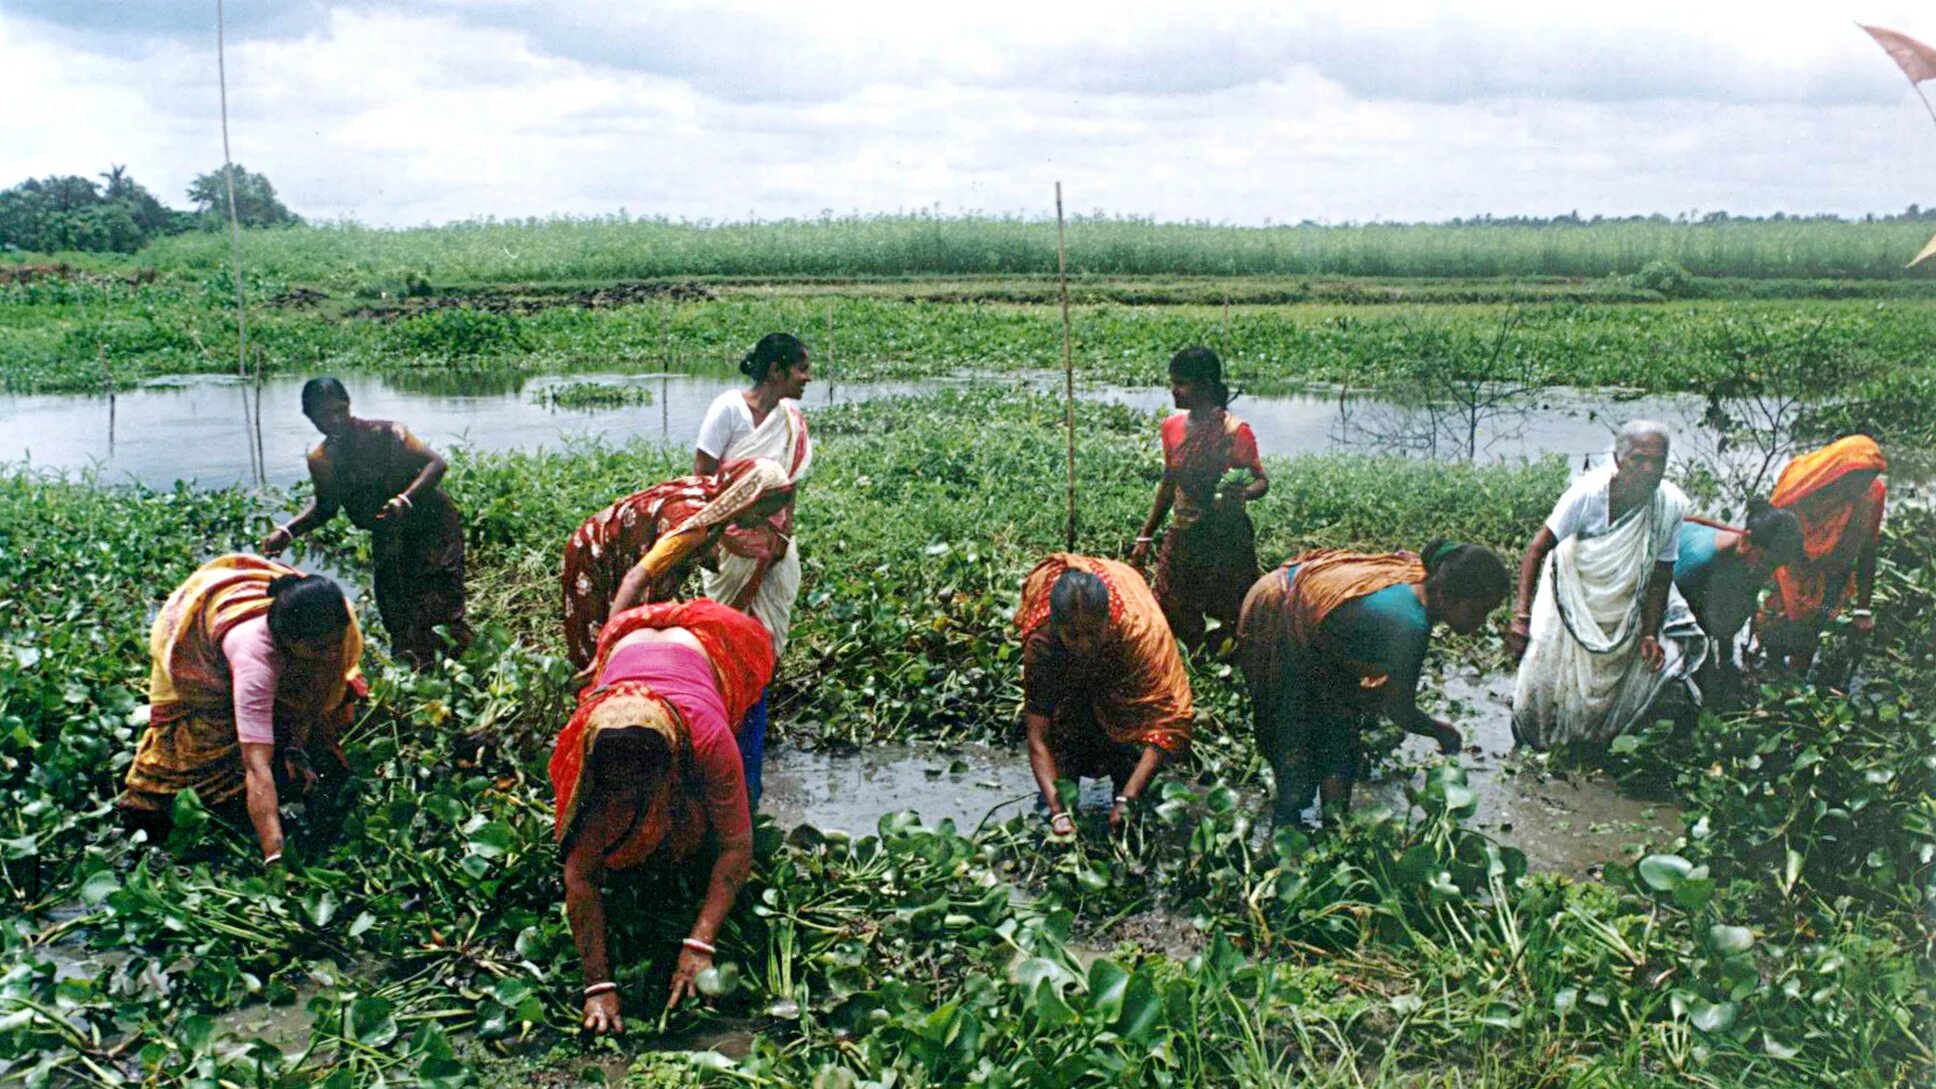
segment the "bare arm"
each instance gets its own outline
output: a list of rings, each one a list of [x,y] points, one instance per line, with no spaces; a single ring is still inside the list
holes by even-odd
[[[1649,580],[1643,605],[1641,635],[1638,649],[1642,658],[1651,669],[1658,671],[1664,666],[1665,658],[1659,639],[1660,627],[1673,580],[1674,564],[1670,561],[1657,562]]]
[[[1139,534],[1132,551],[1132,561],[1139,566],[1146,560],[1152,538],[1173,506],[1175,490],[1174,484],[1166,477],[1157,487],[1152,508]]]
[[[296,539],[329,522],[337,512],[339,504],[336,498],[332,468],[327,460],[311,455],[308,464],[315,494],[296,516],[264,537],[258,547],[263,556],[277,556]]]
[[[1549,527],[1543,525],[1524,551],[1520,568],[1511,624],[1506,640],[1508,649],[1516,659],[1524,654],[1530,632],[1531,607],[1541,569],[1547,557],[1559,542]]]
[[[605,873],[604,854],[629,826],[641,799],[635,790],[595,795],[563,863],[567,916],[582,963],[584,980],[588,988],[612,981],[606,941],[606,925],[601,886]],[[582,1028],[592,1034],[623,1033],[620,1002],[615,988],[606,988],[602,993],[584,997]],[[595,789],[595,784],[587,783],[581,789]]]
[[[1128,806],[1142,796],[1154,774],[1168,761],[1168,753],[1160,747],[1150,745],[1145,747],[1122,790],[1120,797],[1112,806],[1108,819],[1112,830],[1120,830],[1127,815]]]
[[[689,935],[692,940],[711,946],[715,941],[718,933],[752,867],[753,843],[750,829],[723,838],[712,870],[707,892]],[[697,975],[712,966],[713,956],[685,945],[681,951],[668,996],[668,1007],[676,1006],[689,995],[697,993]]]
[[[1265,496],[1269,489],[1269,480],[1260,461],[1250,467],[1253,478],[1242,490],[1243,499],[1247,502],[1253,502]]]
[[[715,474],[719,471],[720,459],[701,450],[695,450],[693,466],[693,474],[700,476],[710,476]]]
[[[278,795],[273,772],[274,744],[243,742],[241,746],[245,778],[245,801],[247,811],[265,860],[280,855],[284,846],[284,837],[280,822]]]
[[[1057,773],[1054,759],[1047,742],[1050,720],[1046,715],[1030,713],[1025,715],[1028,755],[1033,776],[1052,817],[1065,812],[1055,789]]]
[[[1857,608],[1870,609],[1878,563],[1878,541],[1874,535],[1869,535],[1865,541],[1856,565],[1856,590],[1854,603]]]

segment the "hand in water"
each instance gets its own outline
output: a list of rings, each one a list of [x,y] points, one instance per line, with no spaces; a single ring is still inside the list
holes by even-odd
[[[277,527],[264,537],[259,544],[258,549],[261,555],[272,558],[278,555],[292,543],[292,537],[287,530],[281,527]]]

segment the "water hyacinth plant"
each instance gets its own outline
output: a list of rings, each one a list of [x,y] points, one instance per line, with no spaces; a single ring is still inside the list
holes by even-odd
[[[422,676],[393,666],[372,637],[373,691],[348,739],[356,792],[337,828],[302,827],[285,880],[262,877],[248,847],[184,800],[182,822],[211,821],[175,852],[129,843],[108,811],[139,723],[148,610],[202,558],[245,545],[301,496],[122,487],[15,472],[0,482],[0,1083],[308,1086],[532,1084],[610,1071],[637,1084],[914,1085],[1922,1084],[1931,1076],[1931,827],[1936,569],[1927,514],[1893,519],[1877,592],[1880,627],[1861,662],[1825,660],[1817,688],[1771,683],[1731,717],[1641,733],[1617,758],[1631,774],[1675,782],[1688,822],[1680,842],[1586,880],[1530,871],[1521,852],[1471,828],[1473,772],[1463,757],[1392,769],[1408,791],[1322,836],[1258,824],[1264,780],[1229,664],[1207,654],[1190,663],[1206,722],[1196,756],[1168,772],[1126,838],[1109,840],[1093,816],[1075,847],[1051,848],[1026,812],[970,828],[900,812],[851,831],[760,824],[755,874],[722,932],[711,1006],[657,1017],[677,934],[701,891],[677,876],[615,881],[613,951],[633,1030],[624,1045],[577,1040],[578,965],[563,913],[544,762],[569,703],[556,629],[556,564],[565,532],[614,495],[685,468],[683,452],[634,447],[454,457],[449,486],[467,520],[477,641],[464,658]],[[783,739],[828,747],[907,737],[1002,739],[1013,727],[1019,665],[1010,626],[1022,572],[1060,539],[1058,404],[1023,392],[973,389],[817,413],[818,467],[799,504],[807,588],[774,700]],[[1279,462],[1256,518],[1267,563],[1310,543],[1392,547],[1395,525],[1512,548],[1565,483],[1557,463],[1485,468],[1329,457]],[[1159,470],[1152,419],[1118,407],[1082,408],[1082,548],[1116,554],[1129,542]],[[335,528],[307,539],[311,558],[360,579],[364,539]],[[1499,653],[1490,635],[1440,651],[1482,665]],[[699,1048],[703,1060],[630,1051]]]

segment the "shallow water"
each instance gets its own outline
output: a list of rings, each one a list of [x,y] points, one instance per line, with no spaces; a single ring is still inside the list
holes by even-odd
[[[739,384],[728,374],[583,374],[534,376],[440,372],[428,375],[354,375],[344,380],[359,415],[402,421],[434,449],[527,450],[587,441],[621,442],[636,438],[684,447],[714,396]],[[0,462],[64,470],[98,469],[106,482],[134,481],[162,488],[184,479],[206,486],[254,483],[254,391],[230,376],[193,376],[154,381],[109,397],[82,394],[0,395]],[[1701,402],[1690,397],[1653,397],[1622,401],[1593,391],[1547,390],[1509,411],[1490,413],[1472,433],[1435,412],[1399,406],[1369,394],[1314,391],[1244,396],[1233,409],[1252,423],[1264,453],[1277,456],[1339,451],[1493,460],[1560,454],[1575,466],[1606,453],[1614,421],[1644,414],[1683,428],[1698,419]],[[263,384],[260,441],[268,484],[288,486],[306,477],[304,455],[320,438],[299,410],[300,377],[280,377]],[[962,379],[943,377],[919,382],[817,382],[807,390],[806,409],[960,386]],[[649,405],[568,410],[545,403],[544,392],[575,381],[638,386],[651,392]],[[1153,411],[1170,407],[1166,389],[1098,386],[1079,395]],[[1045,387],[1060,383],[1044,374],[983,379]]]
[[[1436,686],[1450,706],[1444,710],[1466,735],[1467,749],[1461,757],[1478,806],[1468,825],[1526,854],[1530,868],[1578,877],[1590,875],[1609,862],[1633,862],[1651,845],[1666,845],[1682,831],[1678,812],[1671,801],[1640,796],[1620,788],[1603,772],[1590,769],[1549,770],[1541,755],[1514,752],[1507,703],[1513,680],[1511,674],[1452,674],[1440,678]],[[804,822],[857,835],[873,833],[882,815],[911,808],[929,825],[952,819],[958,831],[970,834],[981,822],[998,823],[1033,809],[1036,791],[1024,749],[985,744],[944,746],[915,743],[872,746],[846,756],[775,745],[766,756],[762,810],[785,829]],[[1354,803],[1361,809],[1381,805],[1403,812],[1405,780],[1390,778],[1365,783]],[[1433,741],[1409,736],[1401,746],[1401,760],[1410,767],[1440,759]],[[1082,806],[1106,808],[1110,801],[1109,784],[1093,779],[1083,784]],[[1246,800],[1261,814],[1268,808],[1260,792]]]

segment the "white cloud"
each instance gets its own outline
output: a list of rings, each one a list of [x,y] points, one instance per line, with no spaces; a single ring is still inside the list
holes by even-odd
[[[483,215],[630,212],[713,219],[926,209],[1042,212],[1059,177],[1076,209],[1209,221],[1416,219],[1476,213],[1883,210],[1922,200],[1936,133],[1889,60],[1831,5],[1639,3],[1580,12],[1544,4],[1433,5],[1174,6],[993,0],[920,13],[901,3],[811,5],[445,0],[296,2],[245,5],[230,35],[231,124],[236,159],[269,175],[291,207],[308,216],[398,225]],[[0,61],[14,101],[37,105],[0,114],[0,181],[123,164],[165,199],[179,203],[190,177],[220,162],[211,32],[203,5],[10,0],[0,12]],[[1876,21],[1936,37],[1936,19],[1902,3],[1866,13]]]

